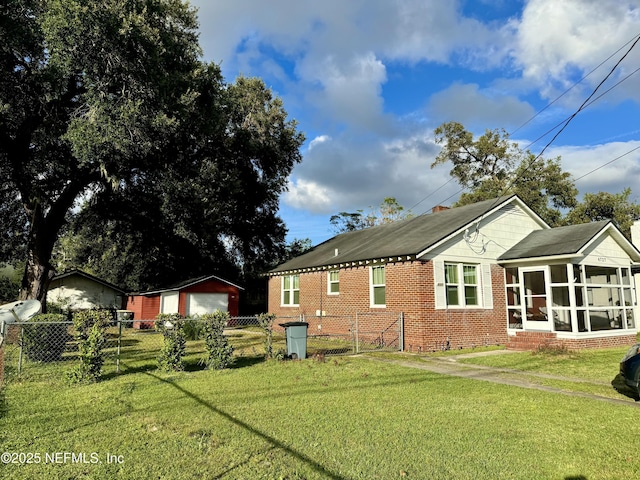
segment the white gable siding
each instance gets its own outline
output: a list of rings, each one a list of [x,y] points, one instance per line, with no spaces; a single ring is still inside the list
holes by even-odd
[[[586,249],[584,259],[578,263],[594,265],[605,264],[609,266],[629,266],[631,263],[631,259],[625,250],[607,233],[598,238]]]
[[[539,223],[517,205],[509,204],[491,215],[482,219],[476,235],[475,224],[469,227],[468,242],[465,238],[464,232],[461,232],[453,238],[425,254],[423,258],[456,261],[468,261],[478,263],[482,261],[496,263],[497,258],[534,231],[542,229]]]

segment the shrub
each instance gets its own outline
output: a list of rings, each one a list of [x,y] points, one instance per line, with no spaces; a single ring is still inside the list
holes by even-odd
[[[265,358],[268,359],[274,358],[273,345],[273,323],[277,315],[273,314],[264,313],[257,316],[258,322],[261,328],[264,330],[265,336],[264,347],[265,345]]]
[[[78,342],[79,356],[80,363],[77,367],[68,373],[68,377],[74,382],[95,382],[99,380],[102,372],[102,367],[104,363],[104,354],[103,350],[106,343],[106,331],[113,317],[111,312],[107,310],[87,310],[75,312],[72,317],[76,332],[75,336]]]
[[[22,342],[23,350],[29,360],[35,361],[52,362],[61,360],[66,344],[70,337],[67,331],[68,324],[60,322],[66,322],[66,316],[57,314],[41,314],[33,317],[27,323],[23,325]]]
[[[202,320],[198,317],[189,317],[184,318],[184,327],[183,325],[184,335],[186,340],[198,340],[203,338],[203,324]]]
[[[207,314],[201,316],[205,344],[207,352],[207,356],[204,362],[207,368],[212,369],[224,369],[230,365],[232,358],[233,348],[229,343],[227,338],[224,334],[224,328],[231,317],[228,312],[216,311],[215,312]]]
[[[185,320],[180,314],[159,314],[155,323],[155,327],[163,336],[163,342],[161,351],[158,357],[158,365],[160,370],[167,371],[180,371],[184,369],[184,365],[183,358],[186,352],[186,341],[184,333],[184,326]]]

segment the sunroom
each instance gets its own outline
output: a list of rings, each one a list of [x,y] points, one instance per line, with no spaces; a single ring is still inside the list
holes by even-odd
[[[519,331],[555,332],[558,338],[582,338],[636,334],[634,312],[637,302],[631,266],[640,260],[640,253],[610,221],[586,224],[543,230],[534,232],[501,256],[499,260],[505,270],[505,277],[508,333],[512,335]]]

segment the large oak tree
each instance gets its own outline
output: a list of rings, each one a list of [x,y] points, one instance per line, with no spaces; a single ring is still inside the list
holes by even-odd
[[[545,159],[519,147],[516,143],[509,141],[509,135],[503,130],[488,130],[482,135],[476,138],[458,122],[447,122],[435,129],[435,141],[443,147],[430,167],[442,164],[451,165],[450,175],[466,190],[455,205],[464,205],[515,193],[550,225],[555,226],[610,219],[629,237],[631,223],[640,217],[640,206],[628,200],[631,192],[628,188],[619,194],[604,192],[592,194],[586,193],[580,203],[574,180],[568,172],[562,170],[560,158]]]
[[[176,245],[164,252],[165,233],[181,240],[194,253],[202,246],[211,257],[222,248],[224,254],[246,263],[268,249],[282,246],[285,228],[277,217],[278,197],[294,164],[300,160],[299,148],[303,138],[282,107],[258,79],[240,79],[233,85],[226,85],[216,65],[203,63],[198,43],[196,12],[180,0],[9,0],[0,5],[0,173],[3,177],[0,207],[3,260],[24,256],[26,263],[20,298],[44,299],[52,269],[52,252],[61,232],[88,229],[98,245],[107,236],[130,235],[125,245],[107,241],[113,258],[157,252],[165,255],[156,262],[166,262]],[[179,269],[179,258],[171,266]],[[272,234],[261,234],[266,227]],[[121,245],[133,250],[118,250]]]

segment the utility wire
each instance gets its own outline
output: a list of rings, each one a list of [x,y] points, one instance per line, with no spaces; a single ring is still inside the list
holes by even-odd
[[[525,122],[510,133],[509,136],[520,130],[547,109],[558,101],[618,53],[626,46],[633,42],[633,44],[625,54],[616,64],[610,72],[578,110],[573,115],[562,121],[549,130],[525,147],[527,149],[545,137],[563,124],[565,124],[561,131],[547,144],[534,161],[542,154],[568,124],[580,111],[589,106],[621,83],[640,70],[640,68],[636,70],[610,88],[602,94],[591,101],[589,100],[623,60],[640,40],[640,33],[632,38],[620,47],[594,68],[557,97]],[[451,179],[415,204],[412,208],[414,208],[448,184]],[[513,182],[504,189],[502,195],[512,186]],[[444,202],[459,192],[456,193],[445,199],[440,203]]]
[[[565,121],[562,127],[544,147],[536,157],[531,160],[521,175],[527,172],[531,167],[543,154],[546,150],[566,128],[573,119],[585,108],[592,103],[591,100],[600,88],[610,77],[621,63],[629,54],[640,40],[640,36],[639,35],[627,51],[618,61],[603,79],[575,112]],[[515,177],[502,191],[499,197],[502,197],[513,185],[520,177]],[[485,214],[495,206],[498,200],[496,199],[492,204],[480,217],[479,224]],[[608,89],[606,93],[612,89]],[[600,95],[596,100],[601,97]]]
[[[608,57],[595,67],[591,71],[575,82],[567,89],[552,101],[540,110],[534,115],[525,122],[510,133],[509,136],[511,136],[518,131],[528,124],[567,94],[574,88],[579,84],[586,79],[608,61],[630,43],[636,39],[636,43],[639,35],[635,35],[635,36],[619,48]]]

